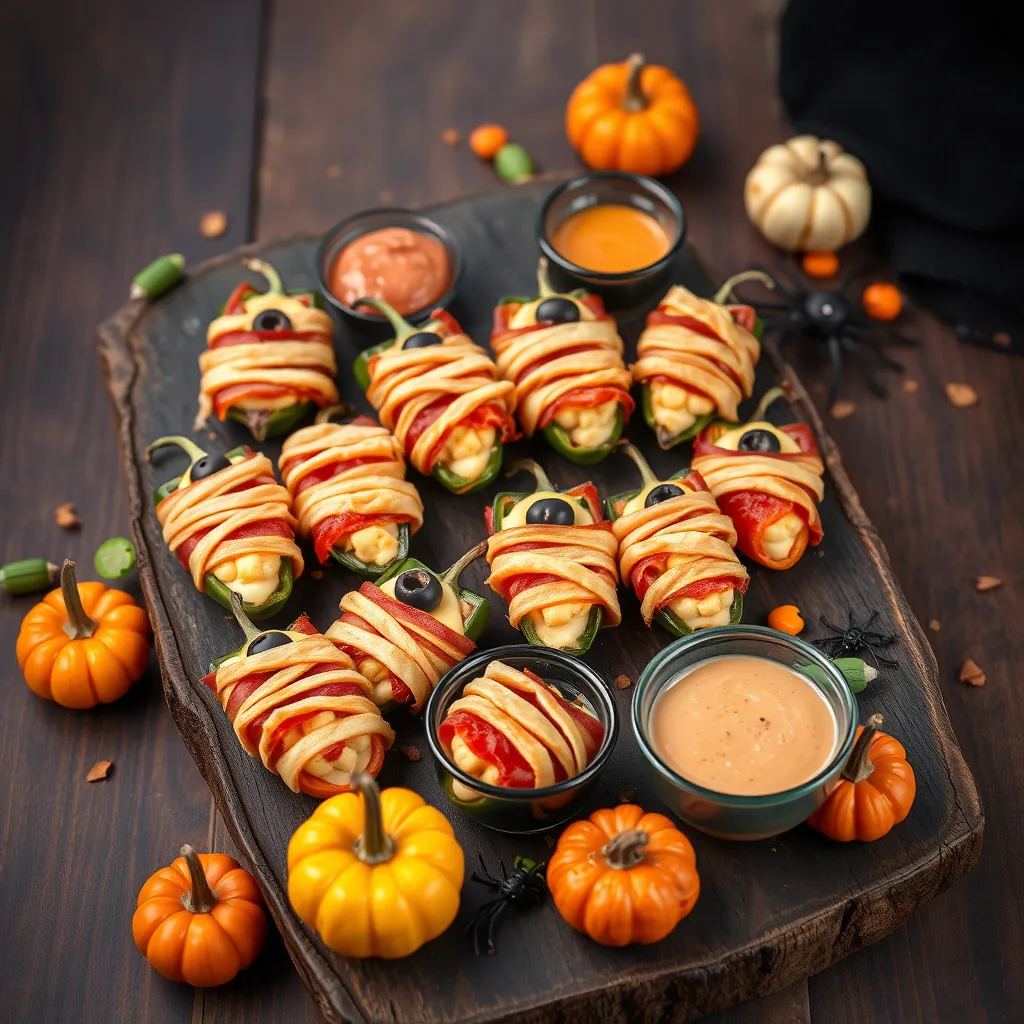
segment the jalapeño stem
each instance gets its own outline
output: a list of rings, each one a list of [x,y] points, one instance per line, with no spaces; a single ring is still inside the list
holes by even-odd
[[[471,563],[484,554],[487,548],[487,541],[482,541],[463,555],[450,567],[440,574],[439,578],[441,582],[457,589],[459,579],[462,573]]]
[[[716,304],[723,304],[728,301],[734,287],[746,281],[756,280],[769,290],[774,290],[776,286],[774,280],[767,274],[762,271],[754,270],[748,270],[729,277],[714,295],[713,300]]]
[[[506,478],[523,471],[529,472],[535,477],[536,483],[535,490],[557,490],[546,474],[544,470],[536,461],[529,459],[522,459],[511,464],[505,473]]]
[[[244,603],[242,597],[236,591],[231,591],[231,610],[234,616],[245,636],[246,642],[250,642],[261,634],[261,630],[257,628],[244,611]]]
[[[657,483],[658,479],[651,469],[648,463],[640,451],[627,440],[623,439],[615,445],[615,450],[621,451],[630,457],[640,470],[644,487]]]
[[[539,297],[542,298],[558,294],[551,286],[548,273],[549,267],[549,262],[547,257],[543,256],[538,260],[537,273],[537,280]]]
[[[352,775],[350,786],[363,797],[364,809],[364,831],[355,841],[353,851],[362,862],[371,865],[383,863],[391,859],[394,851],[394,842],[384,829],[379,788],[373,778],[363,771]]]
[[[330,423],[335,415],[343,417],[342,424],[351,420],[357,415],[356,408],[347,402],[343,402],[328,406],[322,409],[316,414],[314,422],[316,424]]]
[[[781,387],[773,387],[762,396],[752,417],[751,422],[759,421],[763,419],[769,406],[777,400],[786,397],[786,391]]]
[[[61,589],[67,613],[67,620],[64,625],[64,632],[71,640],[92,637],[98,625],[84,610],[75,575],[75,562],[70,559],[64,559],[60,574]]]
[[[352,303],[352,308],[357,309],[361,306],[368,306],[383,315],[388,321],[395,332],[396,340],[402,340],[416,332],[416,328],[403,317],[389,303],[374,297],[362,297]]]
[[[159,437],[147,447],[146,451],[147,459],[151,460],[153,452],[162,447],[174,445],[185,451],[192,463],[206,456],[208,454],[190,439],[179,435]]]
[[[281,277],[272,265],[262,259],[249,258],[242,261],[243,265],[248,269],[261,274],[265,277],[268,283],[268,290],[263,294],[283,294],[283,286]]]

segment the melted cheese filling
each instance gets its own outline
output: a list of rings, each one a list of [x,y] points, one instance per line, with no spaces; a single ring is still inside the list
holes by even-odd
[[[780,561],[785,560],[789,555],[797,536],[802,530],[804,523],[803,519],[794,512],[790,512],[765,529],[763,536],[764,550],[770,559]]]
[[[577,448],[596,448],[608,442],[614,430],[619,403],[613,400],[593,407],[566,406],[554,416],[554,422],[567,432],[570,442]]]
[[[382,566],[393,560],[398,554],[398,538],[399,526],[395,523],[370,526],[349,535],[345,540],[345,551],[353,553],[357,559],[363,563]]]
[[[651,404],[655,422],[671,435],[677,435],[692,427],[698,418],[715,412],[715,402],[705,395],[694,393],[683,388],[670,381],[652,380],[649,383]]]
[[[429,614],[460,635],[465,635],[465,627],[462,612],[461,603],[453,588],[442,582],[442,599],[439,605]],[[395,588],[397,576],[379,585],[380,589],[395,599]]]
[[[254,605],[262,605],[278,587],[280,579],[281,559],[280,555],[258,554],[243,555],[236,560],[223,563],[212,570],[213,575],[233,591],[239,594],[245,602]]]
[[[483,473],[495,449],[497,434],[493,426],[475,428],[465,424],[459,424],[453,428],[438,458],[438,462],[454,475],[467,480],[475,480]]]
[[[690,598],[678,598],[669,602],[668,609],[692,629],[726,625],[729,623],[735,591],[731,588],[697,600]],[[668,565],[673,568],[673,559],[670,557]]]

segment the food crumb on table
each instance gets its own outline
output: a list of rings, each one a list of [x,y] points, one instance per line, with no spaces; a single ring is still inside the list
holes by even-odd
[[[112,762],[108,760],[98,760],[89,770],[86,777],[86,781],[91,783],[103,780],[107,777],[112,766]]]
[[[619,689],[627,689],[631,684],[630,677],[624,674],[620,674],[614,678],[614,685]]]
[[[200,219],[199,228],[201,235],[206,238],[216,238],[221,236],[227,231],[228,221],[226,214],[222,211],[214,210],[205,212]]]
[[[341,175],[341,167],[337,164],[330,164],[326,170],[326,177],[330,179],[338,179]]]
[[[986,676],[984,672],[976,662],[972,658],[967,658],[962,667],[959,674],[959,680],[964,683],[976,687],[980,687],[985,685],[986,681]]]
[[[410,744],[397,747],[399,751],[407,760],[414,762],[421,760],[421,753],[417,746]]]
[[[856,409],[856,404],[849,400],[839,400],[833,404],[830,410],[830,415],[837,420],[844,420],[852,416]]]
[[[937,619],[934,618],[929,621],[928,626],[929,629],[935,632],[940,631],[941,627],[941,622]]]
[[[976,590],[980,592],[985,592],[1000,587],[1002,583],[1001,579],[994,576],[982,575],[977,578],[975,585]]]
[[[908,393],[916,393],[919,389],[919,384],[917,380],[909,378],[903,381],[903,390]]]
[[[441,138],[444,144],[448,146],[455,146],[459,144],[462,138],[461,133],[457,129],[449,128],[442,131]]]
[[[76,511],[75,506],[71,503],[63,503],[55,508],[55,520],[57,525],[63,529],[73,529],[77,528],[81,525],[81,521]]]
[[[952,405],[958,408],[966,408],[971,407],[977,404],[979,400],[977,393],[974,388],[967,384],[955,382],[946,383],[945,390],[948,398]]]

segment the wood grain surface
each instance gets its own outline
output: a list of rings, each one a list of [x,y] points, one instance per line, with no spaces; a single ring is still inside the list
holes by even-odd
[[[788,134],[776,98],[773,30],[780,0],[615,3],[610,1],[480,5],[468,0],[435,0],[418,20],[416,2],[198,3],[145,8],[118,0],[42,0],[0,12],[0,108],[10,155],[0,166],[2,366],[0,370],[0,551],[4,557],[71,554],[87,564],[98,541],[128,528],[115,439],[90,340],[93,326],[120,304],[133,271],[158,252],[177,249],[194,261],[253,238],[324,229],[348,211],[379,202],[434,201],[492,186],[493,174],[463,147],[443,146],[440,131],[502,119],[546,170],[577,166],[561,130],[561,106],[574,82],[595,64],[640,49],[684,75],[703,113],[702,139],[690,164],[670,181],[687,205],[692,239],[719,277],[767,255],[742,213],[742,177],[762,147]],[[947,709],[987,807],[986,845],[977,868],[895,934],[811,979],[715,1020],[865,1022],[1014,1020],[1024,999],[1023,891],[1018,862],[1024,827],[1017,782],[1024,772],[1024,707],[1016,692],[1016,667],[1024,654],[1021,532],[1024,361],[958,345],[951,330],[912,310],[907,321],[923,345],[904,359],[918,390],[872,399],[853,370],[843,385],[855,415],[829,425],[918,621],[942,623],[932,633]],[[0,758],[8,782],[0,799],[0,912],[10,952],[0,960],[0,991],[14,1020],[313,1022],[316,1014],[278,939],[253,968],[224,989],[196,994],[165,982],[144,966],[126,928],[137,887],[182,841],[231,846],[161,699],[154,672],[119,706],[82,715],[41,704],[22,684],[10,659]],[[0,598],[0,642],[11,660],[19,620],[32,601]],[[228,212],[229,234],[213,241],[199,237],[196,221],[206,208]],[[953,409],[942,388],[953,380],[971,383],[981,398],[975,409]],[[816,352],[788,347],[810,389],[824,377]],[[71,535],[53,526],[52,509],[75,500],[84,526]],[[955,679],[968,654],[989,673],[986,688],[970,689]],[[87,787],[83,773],[99,757],[115,760],[110,780]],[[983,573],[1002,577],[1001,589],[977,594],[972,580]]]

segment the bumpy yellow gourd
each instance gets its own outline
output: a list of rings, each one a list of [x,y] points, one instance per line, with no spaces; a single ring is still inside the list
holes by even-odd
[[[294,833],[288,847],[288,892],[291,905],[305,923],[316,930],[325,945],[339,954],[355,957],[399,958],[409,955],[447,929],[457,915],[464,872],[464,856],[448,820],[413,791],[396,787],[381,791],[367,774],[356,774],[351,781],[354,791],[327,799]]]

